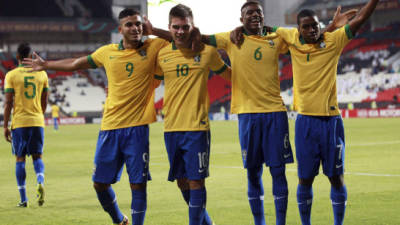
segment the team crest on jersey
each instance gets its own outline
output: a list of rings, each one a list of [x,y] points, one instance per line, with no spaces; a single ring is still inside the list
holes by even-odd
[[[326,48],[326,46],[325,42],[321,42],[320,44],[320,48]]]
[[[201,60],[201,55],[196,55],[194,58],[195,63],[196,62],[200,62]]]
[[[269,40],[268,42],[270,46],[270,47],[274,47],[275,45],[274,41],[273,40]]]
[[[139,55],[142,56],[142,60],[147,59],[147,53],[145,49],[143,49],[139,51]]]

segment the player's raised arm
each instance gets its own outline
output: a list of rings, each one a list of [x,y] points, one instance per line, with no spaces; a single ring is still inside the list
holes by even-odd
[[[9,123],[11,113],[13,106],[14,93],[12,92],[6,92],[5,94],[4,113],[4,125],[3,123],[4,131],[4,136],[6,140],[6,141],[11,142],[11,132],[8,127],[8,121]]]
[[[23,62],[22,63],[27,66],[24,67],[31,68],[33,72],[34,71],[48,70],[69,71],[74,71],[83,69],[87,69],[91,68],[91,65],[88,60],[86,55],[82,57],[76,58],[72,58],[53,61],[47,61],[43,59],[37,54],[33,52],[34,58],[24,58]]]
[[[355,17],[356,18],[352,19],[349,23],[350,29],[353,35],[355,35],[361,26],[371,15],[375,9],[379,1],[380,0],[370,0],[359,12]]]
[[[341,7],[340,5],[338,6],[331,23],[321,32],[331,32],[345,25],[353,18],[357,15],[358,10],[356,9],[352,9],[347,11],[343,13],[341,13]]]

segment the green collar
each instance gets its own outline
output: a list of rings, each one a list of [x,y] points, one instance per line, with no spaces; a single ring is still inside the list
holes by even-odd
[[[24,64],[19,64],[18,67],[24,67],[26,65]]]
[[[123,40],[121,40],[118,47],[118,50],[125,50],[125,49],[123,45]]]
[[[178,48],[176,46],[174,41],[171,42],[172,46],[172,50],[177,50]]]
[[[124,46],[123,45],[123,40],[121,40],[118,46],[118,50],[125,50]],[[143,41],[141,41],[137,49],[141,48],[144,44]]]
[[[300,34],[299,39],[299,40],[302,45],[307,44],[302,36]],[[318,39],[316,43],[318,43],[324,40],[324,38],[323,34],[321,34],[319,39]]]
[[[268,32],[267,31],[266,27],[263,27],[262,32],[260,36],[266,36]],[[246,36],[250,36],[249,35],[245,29],[243,27],[244,32],[243,32]]]

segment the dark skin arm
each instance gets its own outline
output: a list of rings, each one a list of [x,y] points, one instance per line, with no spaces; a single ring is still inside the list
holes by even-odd
[[[375,9],[379,1],[380,0],[370,0],[359,12],[355,17],[356,18],[352,19],[349,23],[350,29],[353,35],[355,35],[361,26],[371,15]]]
[[[154,35],[170,42],[173,40],[171,35],[169,31],[153,27],[151,23],[146,16],[145,18],[144,16],[143,27],[144,31],[143,35]],[[191,32],[192,49],[193,51],[198,52],[202,51],[204,47],[203,43],[201,41],[202,36],[200,33],[199,29],[196,27],[194,27],[192,33]]]
[[[41,97],[41,106],[43,114],[45,114],[47,106],[48,92],[49,91],[43,91]]]
[[[353,9],[349,10],[344,13],[341,13],[341,6],[338,6],[333,19],[332,23],[331,23],[321,32],[331,32],[338,28],[342,27],[343,26],[348,23],[349,20],[355,16],[358,10],[357,9]],[[240,48],[241,45],[243,44],[244,38],[243,34],[244,30],[243,26],[241,26],[236,28],[231,32],[230,37],[231,41]],[[264,30],[265,28],[267,32],[272,32],[273,28],[268,26],[264,26]]]
[[[10,119],[11,112],[13,107],[14,93],[5,93],[4,113],[4,126],[3,124],[4,130],[4,136],[6,140],[6,141],[11,142],[11,132],[9,128],[8,127],[8,123]]]
[[[88,61],[86,56],[75,58],[64,59],[55,61],[46,61],[34,52],[34,54],[33,52],[34,58],[24,58],[22,64],[27,65],[24,67],[31,68],[33,72],[34,71],[50,70],[65,71],[73,71],[92,68]]]

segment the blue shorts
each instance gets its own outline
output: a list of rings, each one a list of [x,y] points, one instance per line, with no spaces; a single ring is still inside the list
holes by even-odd
[[[26,155],[38,154],[42,154],[43,150],[44,136],[44,131],[43,127],[21,127],[23,128],[18,128],[14,129],[11,131],[12,139],[12,150],[13,154],[19,157],[22,157]]]
[[[168,178],[169,181],[174,181],[175,179],[186,178],[190,180],[200,180],[209,176],[209,165],[210,143],[210,131],[188,131],[186,132],[165,132],[164,136],[170,167]]]
[[[258,167],[264,163],[268,166],[273,167],[280,166],[289,163],[293,163],[293,156],[289,138],[288,123],[287,112],[272,112],[270,113],[253,113],[239,114],[238,118],[239,120],[239,136],[242,154],[242,157],[244,168],[251,168]]]
[[[94,166],[95,166],[92,179],[95,182],[107,184],[112,184],[116,182],[120,179],[124,163],[126,164],[126,169],[128,173],[130,182],[135,184],[147,182],[147,180],[151,180],[149,169],[149,129],[147,124],[143,126],[132,127],[110,130],[100,131],[99,134],[94,161]]]
[[[319,166],[322,161],[323,172],[326,176],[331,177],[344,174],[344,161],[345,145],[343,121],[340,116],[314,116],[300,115],[297,116],[295,127],[295,134],[296,156],[298,163],[298,177],[304,179],[309,179],[315,177],[319,172]]]

